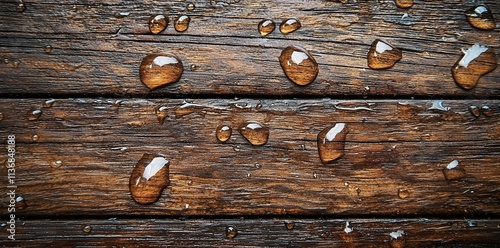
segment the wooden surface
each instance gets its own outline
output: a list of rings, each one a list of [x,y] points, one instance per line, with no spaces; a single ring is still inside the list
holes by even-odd
[[[0,143],[6,144],[8,135],[16,135],[16,193],[25,199],[26,206],[16,208],[16,241],[8,241],[7,226],[1,226],[0,241],[7,246],[39,247],[44,246],[214,246],[427,247],[495,247],[499,245],[500,218],[500,72],[498,68],[480,79],[477,88],[463,91],[453,80],[450,69],[462,55],[461,50],[476,43],[491,46],[499,53],[500,36],[498,29],[487,31],[477,30],[468,24],[463,12],[474,5],[471,1],[418,1],[409,9],[400,9],[391,1],[249,1],[193,1],[196,9],[188,12],[185,1],[152,2],[146,1],[123,2],[114,0],[104,2],[40,1],[26,2],[26,11],[16,12],[17,1],[0,1],[0,106]],[[141,206],[131,198],[128,178],[144,153],[163,153],[169,161],[170,183],[156,203]],[[144,56],[155,52],[174,52],[182,61],[185,69],[180,81],[151,91],[139,80],[139,66]],[[319,64],[319,76],[308,86],[295,86],[284,74],[277,58],[288,45],[301,46],[308,50]],[[322,164],[318,154],[317,135],[325,128],[341,121],[348,126],[344,156],[330,164]],[[366,56],[372,42],[378,38],[388,42],[402,51],[404,58],[388,70],[373,70],[368,67]],[[298,31],[285,35],[276,30],[265,38],[260,37],[256,25],[265,18],[274,20],[278,26],[284,19],[297,18],[303,25]],[[270,129],[269,140],[264,146],[253,146],[236,130],[247,121],[257,121]],[[147,23],[151,14],[167,14],[171,24],[159,35],[150,35]],[[447,180],[442,170],[455,159],[466,174],[457,180]],[[172,26],[175,17],[186,14],[192,19],[189,28],[185,33],[177,33]],[[218,125],[230,125],[233,129],[232,138],[226,143],[217,142],[215,134]],[[493,114],[473,116],[469,106],[488,106]],[[500,5],[497,1],[484,1],[499,21]],[[2,197],[2,224],[8,220],[8,197]],[[0,194],[8,193],[7,168],[0,183]],[[239,231],[235,238],[226,237],[226,227],[234,227]],[[156,114],[164,106],[165,121],[161,125]],[[402,238],[393,241],[390,232],[405,231]],[[29,121],[32,110],[42,110],[41,117]],[[0,162],[6,163],[8,152],[2,148]],[[346,222],[350,223],[353,232],[345,233]],[[56,99],[50,108],[44,101],[52,98]],[[48,54],[44,48],[49,45],[54,49]],[[295,223],[291,231],[284,223]]]

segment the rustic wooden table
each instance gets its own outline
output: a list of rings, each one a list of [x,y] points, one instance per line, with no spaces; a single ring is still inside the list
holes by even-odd
[[[94,246],[119,247],[169,246],[206,246],[421,247],[497,247],[500,241],[500,69],[495,70],[500,43],[499,28],[479,29],[477,25],[492,23],[483,7],[468,12],[479,3],[471,0],[417,1],[410,8],[400,8],[392,1],[328,0],[252,1],[182,1],[16,1],[0,1],[0,130],[2,173],[0,180],[2,226],[0,239],[3,246],[40,247]],[[148,180],[140,176],[152,159],[143,154],[162,157],[170,161]],[[264,37],[258,32],[257,24],[266,19],[276,22],[276,29]],[[172,83],[150,90],[147,76],[172,78]],[[294,17],[302,26],[289,34],[280,33],[280,25]],[[140,65],[147,55],[166,52],[173,56],[160,57],[165,68],[157,63]],[[391,64],[385,69],[371,69],[366,58],[372,55]],[[232,127],[232,135],[223,143],[216,138],[217,126]],[[480,1],[500,20],[500,2],[493,0]],[[452,70],[466,70],[466,84],[456,84]],[[163,31],[161,20],[149,17],[162,14],[170,21]],[[184,14],[191,20],[186,31],[178,32],[174,28],[186,28],[186,19],[174,24]],[[288,50],[280,62],[283,49],[295,45],[306,50]],[[152,203],[139,205],[135,193]],[[252,125],[242,129],[248,122],[259,123],[263,128],[252,129]],[[377,38],[388,44],[371,45]],[[152,189],[157,191],[159,198],[147,194]],[[409,1],[396,1],[402,7]],[[473,54],[477,47],[483,55]],[[462,58],[462,50],[471,57]],[[384,59],[385,50],[392,53]]]

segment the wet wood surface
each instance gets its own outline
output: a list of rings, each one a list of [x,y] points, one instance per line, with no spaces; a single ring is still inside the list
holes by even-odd
[[[113,0],[104,2],[42,1],[25,2],[25,11],[17,12],[19,2],[0,0],[0,143],[7,144],[9,135],[16,136],[16,195],[24,199],[16,204],[16,241],[8,241],[8,197],[2,197],[0,241],[7,246],[203,246],[428,247],[493,247],[499,245],[500,214],[500,72],[498,68],[480,78],[476,87],[470,90],[461,89],[453,80],[452,68],[462,56],[461,50],[476,44],[486,45],[498,52],[500,41],[499,29],[479,30],[470,26],[463,13],[477,3],[473,1],[416,1],[410,9],[398,8],[393,1],[238,1],[210,1],[126,2]],[[128,179],[144,153],[162,153],[169,161],[169,184],[156,203],[143,205],[132,200]],[[173,53],[183,62],[184,71],[179,81],[150,91],[140,80],[138,67],[145,55],[159,52]],[[285,76],[278,59],[283,49],[291,45],[306,48],[319,64],[319,76],[308,86],[297,86]],[[344,123],[348,128],[343,156],[329,164],[323,164],[318,153],[317,134],[336,123]],[[403,58],[390,69],[374,70],[367,66],[367,53],[375,39],[380,39],[401,50]],[[252,146],[237,130],[250,120],[269,128],[269,139],[264,146]],[[165,31],[153,36],[148,29],[148,20],[152,14],[165,14],[170,22]],[[0,184],[2,196],[8,192],[8,150],[6,144],[0,160],[4,172]],[[297,18],[303,26],[291,34],[280,34],[279,24],[289,18]],[[266,37],[259,36],[256,25],[263,19],[275,20],[277,29]],[[178,15],[190,15],[189,30],[181,33],[174,30],[173,22]],[[232,126],[233,132],[227,143],[216,140],[216,128],[221,125]],[[483,1],[492,11],[495,19],[500,20],[500,2]],[[447,175],[446,167],[456,159],[459,170]],[[227,232],[228,226],[237,229],[236,237]],[[392,238],[398,231],[404,232],[399,239]],[[186,10],[189,2],[196,6],[194,10]]]

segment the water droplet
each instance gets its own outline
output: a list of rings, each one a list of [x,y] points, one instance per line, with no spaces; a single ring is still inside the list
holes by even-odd
[[[133,200],[140,204],[148,204],[156,202],[159,198],[164,189],[169,185],[169,161],[159,154],[144,154],[140,160],[139,160],[130,176],[129,183],[129,187]]]
[[[494,113],[492,109],[488,106],[485,105],[481,107],[481,111],[486,117],[490,117],[493,116]]]
[[[448,164],[446,168],[443,169],[443,173],[446,179],[449,180],[454,180],[463,178],[466,174],[465,170],[456,159]]]
[[[238,131],[242,134],[245,139],[246,139],[253,145],[259,146],[267,143],[269,135],[269,128],[265,127],[258,123],[254,122],[248,122],[241,126]]]
[[[181,17],[180,15],[174,23],[174,26],[175,30],[179,32],[182,32],[186,31],[189,27],[190,21],[190,17],[185,15],[182,15]]]
[[[231,239],[235,238],[237,236],[238,232],[236,228],[231,226],[227,226],[229,227],[226,227],[225,234],[226,234],[226,238]]]
[[[264,106],[260,103],[258,103],[255,108],[258,110],[262,108]]]
[[[372,44],[369,51],[367,56],[368,66],[373,69],[387,69],[393,67],[395,63],[402,59],[402,52],[388,43],[383,41],[377,38]]]
[[[78,9],[77,6],[72,6],[71,11],[73,12],[77,12]]]
[[[53,47],[49,45],[45,46],[44,49],[45,53],[49,54],[53,51]]]
[[[216,135],[217,139],[221,142],[225,142],[230,139],[230,138],[232,134],[232,129],[230,126],[224,125],[220,125],[222,126],[218,126],[216,130]]]
[[[260,169],[261,167],[261,165],[259,163],[255,163],[254,167],[255,165],[255,168]]]
[[[480,110],[477,106],[471,105],[473,106],[469,106],[469,110],[475,117],[479,117],[480,115]]]
[[[16,8],[17,12],[21,13],[25,11],[26,9],[26,5],[23,3],[19,3]]]
[[[155,113],[159,122],[160,125],[164,125],[163,124],[165,120],[168,115],[168,111],[167,113],[168,108],[163,106],[160,106],[155,108]]]
[[[186,8],[188,11],[192,11],[195,10],[196,6],[192,3],[188,3],[186,7]]]
[[[38,109],[31,109],[27,111],[26,116],[29,121],[33,121],[38,119],[42,114],[42,111]]]
[[[398,189],[398,197],[402,199],[404,199],[408,197],[409,197],[409,191],[405,189]]]
[[[0,113],[0,120],[1,122],[4,118],[4,114],[2,113]]]
[[[280,32],[283,34],[287,34],[291,33],[295,31],[301,27],[301,23],[296,19],[287,19],[280,24]]]
[[[168,19],[165,15],[159,14],[160,15],[155,15],[151,16],[148,23],[149,23],[149,29],[152,34],[158,34],[165,30],[165,29],[168,25]]]
[[[298,85],[304,86],[309,84],[314,81],[319,71],[318,65],[316,61],[308,51],[301,47],[293,46],[289,46],[283,50],[279,58],[280,64],[286,76],[293,82]]]
[[[4,61],[5,64],[8,64],[10,62],[8,58],[5,58]]]
[[[293,230],[295,226],[295,223],[291,221],[287,221],[286,223],[285,221],[285,226],[287,230]]]
[[[336,124],[326,128],[318,134],[317,139],[318,150],[320,158],[322,163],[325,164],[329,163],[343,156],[344,154],[345,142],[346,136],[349,131],[348,126],[344,123],[336,123]]]
[[[32,136],[32,140],[34,141],[38,141],[39,139],[39,135],[35,134],[33,135]]]
[[[53,105],[55,101],[55,99],[47,99],[49,100],[45,100],[42,105],[42,107],[47,108],[51,108]]]
[[[466,11],[465,14],[466,17],[471,26],[478,29],[487,30],[491,30],[495,29],[496,25],[493,15],[491,11],[487,6],[483,5],[479,5],[474,7],[473,7]]]
[[[413,0],[395,0],[396,5],[400,8],[409,8],[413,6],[414,2]]]
[[[176,56],[172,54],[166,53],[154,53],[146,56],[142,61],[140,68],[140,78],[141,82],[145,84],[148,88],[153,89],[169,84],[176,82],[181,78],[183,71],[183,65],[180,59]]]
[[[197,68],[198,67],[194,64],[192,64],[191,63],[190,68],[191,71],[195,71]]]
[[[401,230],[397,230],[399,231],[391,232],[389,235],[391,236],[391,240],[389,242],[390,247],[395,248],[401,248],[405,247],[405,232]]]
[[[18,61],[14,61],[13,64],[14,68],[18,68],[20,64],[20,62]]]
[[[267,19],[260,21],[258,25],[258,30],[261,36],[264,37],[268,35],[274,31],[276,26],[275,22],[271,20]]]
[[[87,225],[83,227],[82,230],[82,231],[86,233],[90,233],[92,231],[92,227]]]
[[[21,210],[27,208],[28,206],[25,200],[22,196],[19,196],[15,198],[16,204],[15,202],[16,209],[17,209]]]
[[[241,151],[241,149],[239,145],[237,145],[233,147],[233,150],[237,152]]]
[[[188,185],[192,185],[193,183],[193,181],[192,180],[188,180],[187,183]]]
[[[63,164],[64,163],[60,160],[55,160],[57,161],[54,161],[49,165],[54,168],[58,168],[62,166]]]
[[[481,76],[490,72],[494,70],[497,66],[497,57],[493,48],[490,48],[484,45],[475,44],[466,50],[462,50],[463,54],[461,58],[456,62],[452,69],[452,74],[454,79],[458,86],[464,89],[468,90],[473,88],[477,86],[478,81]]]
[[[468,221],[467,222],[468,226],[471,227],[476,227],[477,226],[477,222],[475,221],[470,220]]]

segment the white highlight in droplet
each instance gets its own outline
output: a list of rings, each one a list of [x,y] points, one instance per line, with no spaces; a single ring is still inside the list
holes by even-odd
[[[482,54],[488,50],[488,47],[484,45],[476,44],[475,44],[468,49],[466,50],[461,49],[464,54],[463,58],[460,61],[458,66],[461,66],[467,68],[470,62],[471,62]]]
[[[446,168],[446,169],[450,170],[456,168],[459,164],[458,160],[454,160],[448,164]]]
[[[154,64],[158,66],[162,66],[170,64],[177,64],[178,62],[178,60],[176,58],[167,56],[157,56],[153,61]]]
[[[345,123],[336,123],[335,126],[328,131],[325,137],[325,140],[329,141],[333,141],[337,135],[338,134],[344,129],[345,125]]]
[[[291,57],[292,60],[295,64],[300,65],[304,60],[308,59],[308,55],[306,53],[298,51],[293,51]]]
[[[376,45],[376,52],[380,54],[386,51],[392,50],[393,48],[389,45],[381,41],[378,41]]]
[[[392,238],[397,239],[401,237],[405,234],[404,231],[400,230],[395,231],[397,232],[392,232],[389,234]]]
[[[162,157],[155,157],[146,167],[143,173],[143,177],[147,180],[148,180],[152,177],[166,165],[169,161]]]
[[[347,220],[346,225],[346,226],[344,230],[345,233],[348,234],[353,231],[353,229],[349,227],[349,223]]]

